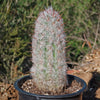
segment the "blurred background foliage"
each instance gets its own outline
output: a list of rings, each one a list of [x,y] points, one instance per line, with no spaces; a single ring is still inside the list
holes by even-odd
[[[15,79],[29,71],[30,68],[32,63],[31,62],[31,37],[34,32],[34,27],[35,21],[38,16],[39,12],[42,11],[49,6],[51,6],[57,11],[58,11],[64,20],[66,37],[66,57],[68,62],[80,62],[86,53],[87,53],[91,51],[96,48],[99,48],[100,42],[100,25],[99,27],[100,21],[100,0],[0,0],[0,81],[4,81],[12,83]]]

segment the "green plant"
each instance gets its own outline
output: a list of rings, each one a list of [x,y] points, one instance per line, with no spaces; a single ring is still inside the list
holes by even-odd
[[[49,7],[49,8],[39,14],[39,16],[36,21],[35,24],[35,33],[32,38],[32,59],[33,65],[31,69],[31,74],[36,85],[39,89],[40,90],[44,91],[45,92],[49,92],[47,91],[54,93],[58,92],[58,93],[62,91],[65,86],[66,88],[66,71],[67,67],[65,57],[65,48],[64,50],[65,44],[65,40],[64,25],[63,20],[59,14],[57,13],[59,12],[54,11],[52,7]]]
[[[100,33],[99,29],[100,23],[100,12],[99,14],[100,8],[100,0],[0,0],[0,71],[0,76],[3,76],[5,75],[8,79],[9,80],[11,80],[11,78],[9,74],[7,75],[6,71],[3,69],[7,68],[6,69],[11,67],[10,63],[12,62],[9,57],[14,55],[13,54],[17,51],[13,48],[16,42],[17,41],[19,41],[20,45],[18,52],[22,55],[18,57],[14,62],[15,64],[16,62],[16,60],[20,60],[24,55],[25,59],[21,62],[20,61],[20,66],[18,66],[18,68],[19,72],[23,72],[23,70],[29,71],[29,66],[31,66],[29,61],[31,57],[31,52],[30,54],[31,49],[29,48],[31,40],[31,33],[33,32],[34,26],[35,18],[37,18],[39,12],[43,10],[45,8],[51,5],[52,5],[55,10],[58,11],[63,19],[65,28],[66,40],[66,55],[68,59],[68,61],[73,62],[79,62],[84,56],[87,53],[93,49],[98,48],[100,45]],[[12,53],[8,53],[10,47],[11,49],[12,47]],[[9,59],[5,61],[2,60],[5,59]],[[7,42],[8,40],[12,42]],[[10,73],[10,70],[7,72]],[[3,78],[1,77],[1,81]],[[10,35],[11,33],[12,35],[12,36]],[[1,73],[5,73],[3,74],[1,74]],[[9,63],[8,62],[6,61],[9,61]],[[7,49],[6,47],[7,45]]]
[[[29,36],[30,24],[28,19],[23,19],[25,16],[26,15],[21,13],[23,12],[15,11],[18,9],[18,5],[14,2],[11,1],[13,0],[9,0],[7,1],[5,0],[0,3],[0,81],[8,82],[12,83],[15,79],[21,75],[22,75],[23,69],[27,66],[22,67],[23,62],[26,66],[26,60],[28,57],[31,57],[29,47],[30,40]],[[22,16],[21,18],[19,17]]]

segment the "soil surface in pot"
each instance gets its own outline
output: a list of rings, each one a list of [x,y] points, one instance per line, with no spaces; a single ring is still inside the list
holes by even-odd
[[[73,80],[69,86],[65,86],[67,87],[60,93],[54,93],[56,94],[50,93],[51,92],[46,93],[42,91],[38,91],[40,90],[37,88],[32,80],[33,79],[28,79],[30,80],[26,80],[21,87],[22,89],[23,90],[27,92],[34,93],[34,94],[47,95],[60,95],[69,94],[79,91],[82,87],[80,83],[79,83],[75,80]]]

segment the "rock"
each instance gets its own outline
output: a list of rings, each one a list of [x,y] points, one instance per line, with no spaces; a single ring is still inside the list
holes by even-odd
[[[83,72],[79,73],[81,72],[77,73],[74,74],[74,75],[79,77],[83,79],[87,84],[87,86],[90,80],[91,80],[93,76],[92,73],[87,72],[89,73]]]
[[[100,99],[100,88],[98,88],[95,94],[97,95],[95,97],[98,99]]]
[[[68,70],[67,73],[68,74],[72,74],[72,76],[75,72],[76,73],[80,71],[73,69],[72,70]]]

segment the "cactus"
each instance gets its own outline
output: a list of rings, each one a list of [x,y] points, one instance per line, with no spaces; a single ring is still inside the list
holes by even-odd
[[[60,93],[66,86],[66,66],[67,68],[65,57],[65,49],[64,51],[65,43],[65,39],[63,19],[61,17],[58,13],[59,12],[54,11],[52,7],[47,8],[49,9],[45,9],[42,13],[41,11],[35,23],[35,33],[32,38],[32,59],[33,65],[31,69],[31,74],[35,83],[39,90],[41,90],[45,92]]]

